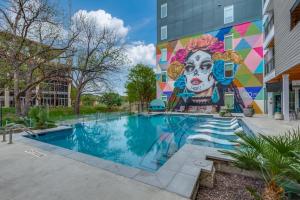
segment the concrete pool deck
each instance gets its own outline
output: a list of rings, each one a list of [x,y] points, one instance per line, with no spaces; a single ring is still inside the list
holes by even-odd
[[[118,198],[125,199],[195,199],[199,185],[212,187],[213,183],[214,166],[212,161],[207,159],[216,158],[226,161],[231,159],[221,154],[218,149],[188,144],[185,145],[177,152],[158,170],[154,172],[150,172],[120,164],[78,152],[66,149],[25,137],[21,134],[14,134],[14,144],[10,145],[4,143],[0,143],[0,164],[1,168],[0,181],[0,193],[6,195],[0,196],[6,199],[44,199],[57,199],[97,199],[97,195],[104,199],[113,200]],[[57,131],[71,129],[71,126],[61,126],[56,128],[40,131],[36,131],[30,134],[42,134]]]
[[[231,159],[221,156],[217,149],[187,144],[183,147],[175,154],[156,172],[152,173],[118,164],[95,157],[51,145],[23,137],[20,133],[14,136],[14,144],[10,145],[4,143],[0,143],[0,188],[1,200],[17,200],[26,199],[35,200],[70,199],[74,200],[105,199],[109,200],[122,199],[169,200],[181,200],[191,198],[194,193],[195,188],[199,183],[199,178],[204,170],[208,172],[212,169],[212,162],[206,158],[228,161]],[[256,134],[259,129],[261,133],[266,119],[256,116],[252,118],[243,118],[243,120]],[[274,120],[269,119],[266,124],[269,128],[264,128],[265,134],[270,134],[275,130],[279,131],[277,124],[274,129]],[[297,127],[298,123],[286,123],[286,128]],[[51,130],[56,131],[60,129],[70,129],[70,127],[62,127]],[[209,177],[206,177],[209,183]]]
[[[267,135],[272,136],[281,135],[290,130],[300,128],[300,120],[294,121],[274,120],[276,119],[271,118],[266,115],[255,115],[252,117],[245,117],[241,119],[247,124],[247,125],[256,135],[259,134]]]
[[[125,177],[116,175],[105,170],[100,169],[72,159],[58,155],[54,152],[46,151],[18,141],[16,141],[11,146],[6,143],[0,143],[0,164],[1,168],[0,177],[0,188],[1,200],[52,200],[57,199],[64,200],[99,200],[97,199],[106,200],[128,199],[133,200],[185,200],[181,196],[160,189]]]

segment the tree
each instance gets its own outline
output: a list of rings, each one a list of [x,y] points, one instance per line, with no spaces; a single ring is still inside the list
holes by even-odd
[[[122,102],[122,99],[120,95],[116,93],[111,92],[103,94],[100,98],[100,102],[104,104],[110,109],[115,106],[121,106]]]
[[[150,67],[140,64],[139,64],[130,70],[130,72],[128,78],[128,80],[125,86],[127,91],[126,92],[128,96],[128,100],[130,103],[138,101],[141,105],[143,110],[143,108],[145,103],[147,104],[156,97],[156,82],[155,75],[154,71]]]
[[[85,93],[100,93],[106,90],[107,85],[109,85],[110,76],[114,73],[119,71],[120,66],[124,66],[126,60],[122,43],[122,39],[115,34],[115,30],[110,30],[104,27],[98,27],[94,19],[89,18],[82,13],[78,13],[73,19],[74,20],[73,31],[79,33],[79,37],[74,47],[76,50],[75,61],[73,69],[73,82],[76,92],[74,110],[76,114],[80,114],[80,103],[81,95]]]
[[[21,97],[25,95],[25,102],[23,114],[27,114],[31,99],[31,91],[41,82],[66,75],[66,70],[57,64],[56,60],[63,59],[67,57],[66,51],[70,48],[72,43],[77,35],[70,32],[67,35],[63,25],[63,21],[50,0],[3,0],[0,6],[0,35],[1,51],[0,55],[10,69],[10,73],[6,75],[13,80],[14,96],[16,111],[17,116],[22,114]]]
[[[95,104],[93,103],[97,101],[97,96],[90,94],[84,94],[86,95],[82,95],[81,101],[84,106],[92,106]]]

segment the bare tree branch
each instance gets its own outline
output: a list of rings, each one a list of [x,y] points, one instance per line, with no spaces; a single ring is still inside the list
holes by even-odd
[[[73,26],[74,32],[80,32],[77,42],[75,44],[76,51],[75,62],[72,70],[73,82],[77,92],[75,106],[75,112],[79,115],[80,96],[84,93],[104,92],[106,87],[108,89],[109,81],[108,76],[112,73],[116,73],[126,63],[126,59],[121,41],[121,39],[117,37],[114,30],[109,30],[106,28],[102,28],[96,27],[96,22],[81,14],[75,19]]]

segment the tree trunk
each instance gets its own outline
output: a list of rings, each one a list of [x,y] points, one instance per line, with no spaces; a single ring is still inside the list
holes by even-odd
[[[281,200],[283,196],[284,192],[284,189],[282,187],[278,186],[274,180],[273,180],[271,181],[270,181],[264,189],[262,196],[262,199],[265,200]]]
[[[36,105],[38,106],[42,105],[41,99],[42,99],[41,95],[41,91],[40,86],[39,84],[36,88]]]
[[[31,94],[32,96],[31,90],[27,90],[29,91],[26,91],[25,96],[25,100],[23,109],[22,114],[23,116],[27,116],[31,105]]]
[[[80,113],[80,105],[81,95],[81,91],[78,90],[76,95],[74,107],[74,111],[76,115],[79,115]]]
[[[21,116],[21,101],[19,91],[19,70],[16,70],[14,73],[14,96],[15,104],[16,114],[17,116]]]

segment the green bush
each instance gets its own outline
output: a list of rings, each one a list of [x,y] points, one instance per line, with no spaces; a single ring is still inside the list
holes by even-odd
[[[48,127],[52,125],[54,121],[58,121],[62,120],[73,119],[77,117],[74,112],[74,108],[72,107],[55,107],[46,109],[45,107],[42,108],[45,108],[47,112],[45,113],[42,111],[41,115],[44,114],[44,116],[39,116],[39,111],[41,107],[32,107],[29,112],[28,117],[20,118],[15,115],[15,108],[4,108],[3,111],[3,124],[8,123],[16,123],[23,124],[27,126],[31,125],[30,118],[29,120],[30,117],[35,126],[35,122],[41,119],[43,121],[47,120]],[[99,105],[94,107],[90,106],[82,106],[81,109],[81,115],[89,115],[97,113],[112,112],[116,112],[121,110],[117,108],[113,108],[110,110],[104,105]]]
[[[227,155],[231,156],[235,160],[234,163],[237,167],[249,170],[254,170],[260,172],[266,183],[266,186],[263,192],[261,199],[278,199],[284,198],[284,193],[291,193],[300,195],[300,129],[296,129],[279,136],[268,136],[260,135],[257,137],[247,135],[243,133],[236,133],[241,138],[238,141],[240,147],[234,151],[222,151]]]
[[[50,121],[49,114],[49,112],[47,108],[42,106],[35,106],[37,107],[32,107],[29,112],[29,117],[33,119],[34,124],[34,128],[39,129],[44,129],[51,128],[55,127],[55,123],[52,121]]]
[[[223,117],[231,117],[232,116],[231,111],[226,105],[225,107],[221,108],[220,112],[219,113],[220,116]]]
[[[219,114],[219,116],[224,117],[226,112],[224,111],[220,111]]]
[[[70,119],[76,118],[78,116],[74,113],[74,109],[70,107],[57,107],[55,108],[50,108],[49,111],[49,118],[54,121]],[[83,115],[89,115],[99,113],[112,112],[116,112],[120,110],[115,108],[109,110],[106,106],[94,106],[96,107],[88,106],[81,106],[80,110],[80,114]]]

